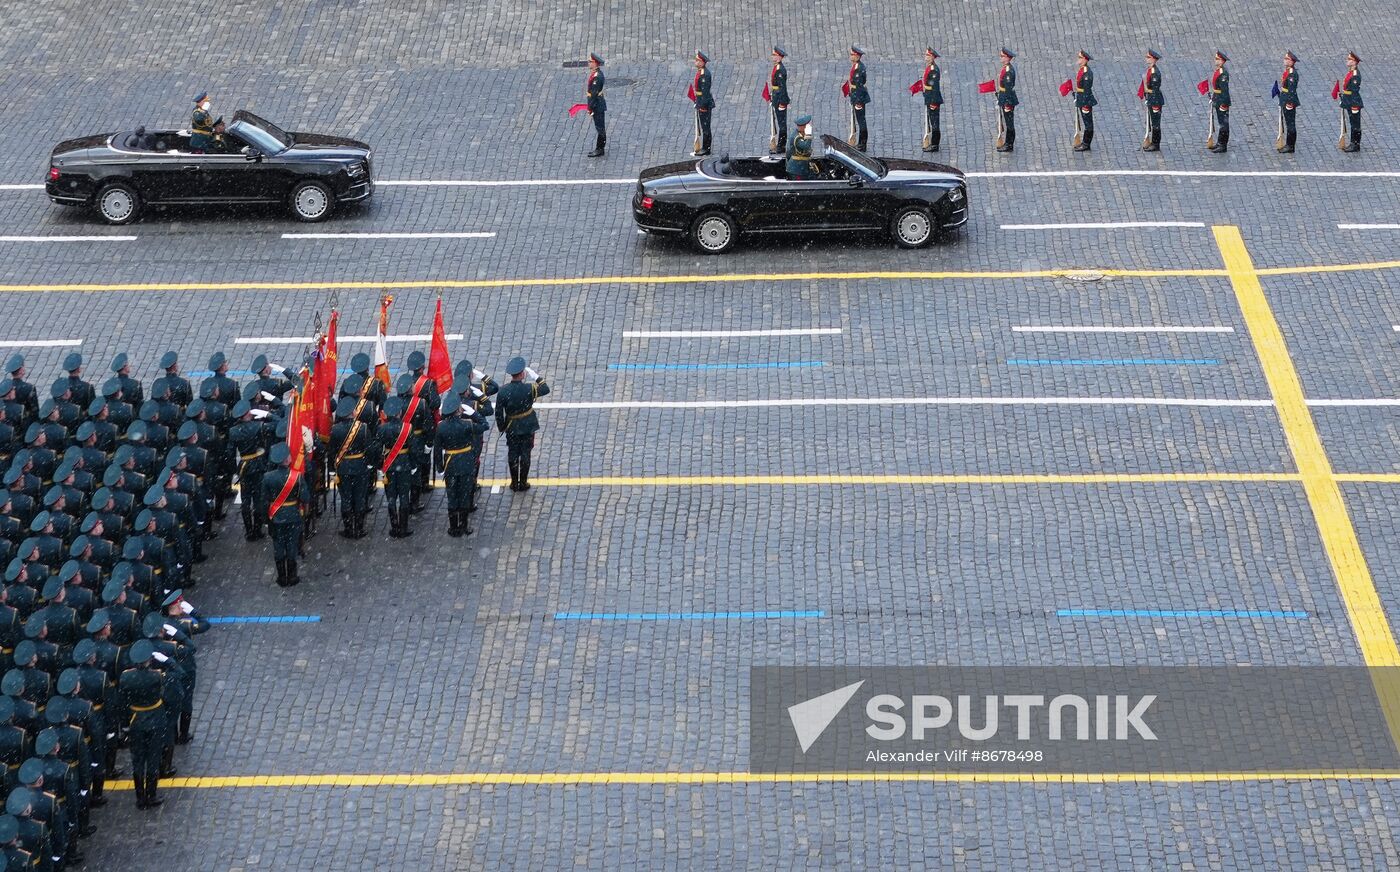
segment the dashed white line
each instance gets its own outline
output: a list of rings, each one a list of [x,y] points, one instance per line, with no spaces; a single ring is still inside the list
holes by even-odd
[[[421,239],[484,239],[496,237],[496,232],[325,232],[310,232],[306,233],[283,233],[280,238],[296,240],[354,240],[377,239],[414,240]]]
[[[0,348],[45,347],[73,347],[82,345],[82,339],[55,339],[53,340],[0,340]]]
[[[375,182],[376,186],[431,187],[500,187],[523,186],[564,186],[589,185],[636,184],[636,178],[614,178],[610,179],[537,179],[515,180],[384,180]]]
[[[1235,328],[1228,326],[1061,326],[1037,325],[1019,325],[1011,328],[1013,332],[1034,333],[1096,333],[1119,334],[1158,333],[1175,334],[1218,333],[1233,333]]]
[[[559,410],[646,409],[704,409],[782,407],[918,406],[1161,406],[1261,408],[1273,406],[1272,400],[1203,398],[1139,397],[837,397],[833,398],[795,398],[744,400],[648,401],[565,401],[536,403],[536,408]]]
[[[0,190],[42,190],[46,186],[43,184],[0,184]]]
[[[1341,230],[1400,230],[1400,223],[1381,223],[1369,224],[1347,223],[1340,223],[1336,226]]]
[[[95,242],[127,242],[134,241],[138,238],[133,235],[87,235],[11,236],[0,236],[0,243],[72,243]]]
[[[999,229],[1015,231],[1040,230],[1072,230],[1105,229],[1162,228],[1204,228],[1204,222],[1161,221],[1163,222],[1118,222],[1039,224],[1002,224]]]
[[[234,339],[234,345],[306,345],[313,341],[315,337],[305,336],[294,337],[239,337]],[[385,339],[389,342],[431,342],[431,334],[400,334],[398,335],[386,335]],[[336,337],[338,342],[374,342],[377,337],[373,335],[345,335]],[[458,341],[463,339],[463,333],[448,333],[444,337],[450,341]]]
[[[623,338],[704,338],[797,336],[808,335],[840,335],[844,328],[785,328],[781,329],[727,330],[623,331]]]

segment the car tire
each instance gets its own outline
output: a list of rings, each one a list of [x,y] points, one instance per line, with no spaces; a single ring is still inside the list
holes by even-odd
[[[705,254],[720,254],[726,252],[732,248],[738,238],[738,228],[732,217],[722,211],[714,210],[703,213],[694,220],[690,232],[691,239],[696,249]]]
[[[300,221],[310,223],[322,221],[329,217],[334,210],[335,200],[329,188],[319,181],[307,180],[294,186],[288,198],[288,206],[293,216]]]
[[[928,245],[937,232],[934,220],[927,209],[917,206],[910,206],[899,210],[891,221],[890,232],[897,246],[901,248],[916,249]]]
[[[139,217],[142,206],[140,197],[136,190],[128,184],[120,182],[111,182],[101,187],[93,198],[93,209],[101,220],[110,225],[123,225],[132,223]]]

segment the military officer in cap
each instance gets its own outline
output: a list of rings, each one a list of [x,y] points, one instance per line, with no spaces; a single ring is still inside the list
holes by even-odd
[[[253,360],[252,369],[256,376],[251,384],[255,386],[257,391],[271,395],[274,399],[272,404],[280,408],[282,404],[282,398],[289,392],[297,388],[297,384],[288,369],[272,364],[265,355],[261,354]]]
[[[30,872],[35,869],[47,868],[45,864],[48,858],[35,855],[21,847],[19,837],[20,833],[19,821],[12,815],[6,814],[0,817],[0,872]]]
[[[500,389],[497,399],[495,414],[497,429],[506,436],[512,491],[522,492],[530,490],[529,477],[532,451],[539,425],[534,406],[536,399],[550,394],[550,388],[543,378],[528,366],[524,357],[516,356],[509,361],[506,368],[510,381]]]
[[[1208,150],[1214,153],[1225,153],[1228,149],[1230,130],[1229,110],[1231,102],[1229,86],[1229,72],[1225,66],[1229,59],[1222,51],[1216,51],[1214,59],[1215,67],[1208,82],[1213,128],[1215,132],[1213,144],[1208,144]]]
[[[17,773],[20,766],[30,755],[32,738],[22,727],[15,725],[15,704],[12,698],[0,695],[0,764],[4,765],[4,774],[3,791],[8,792],[18,784]]]
[[[1274,87],[1274,95],[1279,101],[1279,120],[1276,150],[1280,153],[1294,153],[1296,140],[1296,110],[1299,102],[1298,85],[1298,74],[1296,70],[1297,56],[1288,50],[1284,55],[1282,72]]]
[[[1342,151],[1350,153],[1359,152],[1361,139],[1361,111],[1363,107],[1359,66],[1361,59],[1355,52],[1349,52],[1346,59],[1347,71],[1337,88],[1340,107],[1345,120],[1344,130],[1339,138],[1339,147]]]
[[[788,147],[785,166],[787,179],[792,180],[814,179],[815,175],[812,165],[812,116],[802,115],[796,119],[796,125],[792,140]]]
[[[81,353],[73,352],[65,357],[63,368],[66,373],[71,396],[71,402],[84,409],[89,405],[96,395],[93,385],[81,378],[83,359]]]
[[[594,149],[588,153],[588,157],[600,157],[604,155],[607,141],[605,122],[605,116],[607,105],[604,93],[605,78],[602,70],[604,59],[596,53],[590,53],[588,62],[589,72],[585,87],[586,105],[588,113],[592,119],[596,132],[596,143]]]
[[[441,402],[436,383],[433,379],[425,377],[426,358],[421,351],[414,351],[409,356],[407,363],[408,372],[400,376],[397,386],[400,395],[405,396],[405,383],[410,397],[416,392],[420,399],[413,413],[414,436],[418,443],[421,454],[418,462],[419,480],[418,492],[414,498],[415,511],[421,510],[419,503],[421,495],[431,489],[433,468],[432,455],[436,429],[436,414]]]
[[[931,46],[926,48],[925,57],[926,62],[920,84],[925,110],[923,148],[924,152],[936,153],[940,150],[941,138],[941,127],[940,116],[943,97],[941,90],[941,69],[937,63],[939,55]]]
[[[420,454],[414,448],[411,422],[405,420],[408,403],[403,396],[392,396],[385,401],[384,410],[387,420],[377,428],[375,435],[376,449],[382,459],[381,468],[385,475],[384,491],[390,520],[390,538],[402,538],[412,535],[409,525],[413,493],[417,483],[416,460]]]
[[[867,73],[863,60],[864,49],[857,45],[851,45],[849,53],[851,65],[847,78],[842,88],[850,103],[850,132],[847,142],[863,152],[867,150],[868,134],[866,119],[866,108],[870,100],[870,94],[866,87]]]
[[[771,53],[772,67],[769,71],[763,92],[764,99],[770,104],[770,132],[769,154],[787,154],[787,113],[790,100],[788,90],[788,82],[785,64],[786,52],[782,47],[774,45]]]
[[[1012,62],[1016,55],[1013,51],[1003,47],[1000,51],[1000,60],[1001,66],[995,81],[995,93],[998,106],[999,129],[1000,133],[996,150],[1000,152],[1013,152],[1016,137],[1015,124],[1015,109],[1020,104],[1016,92],[1016,72]]]
[[[377,415],[387,397],[387,388],[382,382],[372,376],[370,371],[371,361],[369,355],[362,352],[354,355],[350,362],[352,374],[345,379],[340,388],[339,396],[357,398],[363,396],[367,398],[368,406]]]
[[[234,380],[227,375],[229,367],[226,355],[220,351],[215,353],[208,359],[208,367],[212,374],[204,379],[201,386],[201,397],[204,397],[203,385],[214,385],[214,395],[205,399],[212,399],[226,406],[231,406],[237,403],[241,397],[239,386]]]
[[[271,534],[273,541],[274,559],[277,565],[279,586],[289,587],[300,583],[297,568],[303,525],[302,509],[310,500],[310,491],[303,476],[291,487],[280,506],[274,504],[283,492],[291,475],[289,450],[286,444],[279,442],[270,448],[269,457],[273,466],[263,477],[261,485],[261,505],[266,506],[269,513]]]
[[[1085,152],[1090,150],[1094,133],[1093,108],[1098,104],[1093,92],[1093,72],[1089,64],[1092,58],[1086,51],[1081,49],[1078,53],[1076,70],[1072,85],[1076,115],[1076,128],[1077,134],[1073,151]]]
[[[712,76],[708,69],[709,57],[705,52],[697,50],[694,57],[696,73],[689,92],[695,111],[695,135],[692,156],[705,156],[711,154],[711,118],[715,102],[712,95]]]
[[[26,425],[37,417],[39,404],[37,392],[32,384],[24,380],[26,373],[24,357],[20,354],[14,354],[9,359],[6,366],[6,371],[9,375],[15,393],[14,400],[22,408],[24,416],[15,425],[17,430],[22,424]]]
[[[46,826],[54,868],[62,868],[63,864],[70,862],[81,862],[83,857],[71,840],[71,828],[65,811],[56,794],[61,785],[51,787],[45,784],[43,762],[32,757],[20,767],[18,775],[20,786],[12,790],[6,801],[6,811],[20,819],[32,818]]]
[[[201,91],[194,99],[195,107],[192,114],[190,144],[191,152],[197,154],[204,154],[214,143],[215,122],[210,110],[211,102],[207,91]]]
[[[229,440],[236,449],[238,482],[242,499],[241,512],[247,542],[262,539],[264,518],[261,497],[261,481],[267,469],[267,449],[274,437],[265,412],[259,418],[247,400],[239,400],[230,412],[235,422],[229,431]]]
[[[373,477],[372,470],[378,467],[377,443],[374,438],[374,426],[358,414],[359,409],[368,403],[367,396],[357,397],[341,396],[336,408],[336,422],[331,429],[328,454],[336,474],[343,528],[340,535],[346,538],[357,539],[366,535],[365,519],[369,510],[369,499]],[[351,376],[362,380],[363,376]]]
[[[122,393],[122,400],[134,406],[139,406],[144,400],[144,394],[141,382],[131,377],[129,358],[125,352],[116,355],[111,364],[111,371],[119,382]]]
[[[450,392],[441,405],[443,418],[438,428],[436,442],[440,458],[441,470],[444,476],[449,520],[449,535],[455,538],[472,533],[468,516],[472,505],[477,464],[474,447],[481,435],[489,429],[489,425],[484,418],[474,412],[469,416],[463,416],[470,409],[463,406],[458,394]]]
[[[127,731],[137,795],[137,807],[143,809],[155,807],[164,802],[157,795],[161,759],[168,740],[168,719],[162,710],[168,677],[152,665],[155,649],[151,641],[142,638],[133,644],[128,653],[129,668],[122,672],[118,684],[123,705],[132,713]]]
[[[60,797],[73,830],[72,837],[90,836],[95,830],[88,822],[86,795],[90,787],[89,757],[79,731],[77,745],[82,747],[82,752],[72,745],[72,733],[65,725],[67,701],[62,695],[50,698],[44,717],[49,725],[36,736],[34,746],[35,758],[43,762],[45,784]],[[60,734],[59,726],[66,727],[61,731],[67,734],[69,747],[65,747],[64,739]],[[65,752],[70,750],[76,758],[71,766]]]
[[[469,415],[474,413],[489,421],[494,416],[494,405],[491,398],[499,392],[499,387],[490,376],[476,369],[470,360],[463,360],[455,367],[453,389],[460,397],[465,414]],[[484,433],[476,433],[472,443],[473,452],[472,495],[467,512],[472,513],[476,511],[475,495],[480,490],[479,477],[483,461]],[[480,388],[472,383],[479,382]]]
[[[103,701],[100,696],[95,703],[84,694],[77,668],[70,667],[61,672],[56,683],[59,696],[54,698],[64,700],[62,723],[55,725],[61,741],[61,755],[67,760],[83,760],[84,802],[88,808],[105,806],[103,767],[106,755],[106,726],[102,715]]]

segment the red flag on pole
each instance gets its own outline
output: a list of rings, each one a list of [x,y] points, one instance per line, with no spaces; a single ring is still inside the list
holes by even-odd
[[[1137,98],[1141,100],[1145,99],[1146,92],[1145,89],[1145,81],[1140,81],[1139,87],[1137,93]]]
[[[771,102],[771,98],[769,84],[766,80],[761,94],[762,99],[766,102]]]
[[[381,300],[381,306],[377,326],[374,359],[374,377],[382,383],[387,390],[392,390],[391,380],[387,358],[386,336],[387,332],[388,310],[394,299],[391,295],[385,295]]]
[[[314,401],[317,414],[315,432],[322,441],[328,441],[334,417],[333,405],[335,392],[338,381],[338,356],[337,341],[339,312],[333,308],[324,345],[324,349],[319,361],[315,378],[317,393]]]
[[[911,95],[918,94],[922,89],[923,83],[922,79],[910,84],[908,90]]]
[[[568,113],[571,118],[576,117],[579,113],[587,110],[587,103],[575,103],[568,109]]]
[[[1338,100],[1340,93],[1340,80],[1334,80],[1334,87],[1332,90],[1331,96],[1333,100]]]
[[[979,93],[991,93],[995,91],[995,83],[992,79],[978,84],[978,89]]]
[[[1071,79],[1067,79],[1059,85],[1059,91],[1062,97],[1067,96],[1072,91],[1073,87]]]
[[[444,395],[451,389],[453,378],[452,365],[447,345],[442,309],[442,298],[438,297],[431,338],[427,374],[435,382],[439,394]]]
[[[851,89],[851,85],[849,80],[848,80],[842,84],[841,89],[843,96],[849,97]]]
[[[687,94],[687,98],[693,102],[696,98],[694,83],[691,83],[688,88]]]
[[[1201,95],[1205,95],[1209,89],[1209,80],[1202,80],[1197,86],[1198,91]]]
[[[413,392],[402,418],[403,425],[397,438],[389,453],[385,456],[382,466],[382,471],[387,472],[402,451],[412,431],[412,421],[421,400],[421,392],[427,381],[429,375],[425,374],[417,379],[413,387]]]
[[[287,433],[287,440],[290,456],[287,479],[276,497],[268,507],[268,516],[272,519],[286,502],[296,487],[305,467],[304,438],[302,432],[303,414],[308,404],[304,397],[304,391],[293,391],[293,395]],[[310,374],[304,367],[301,373],[301,383],[305,386]]]

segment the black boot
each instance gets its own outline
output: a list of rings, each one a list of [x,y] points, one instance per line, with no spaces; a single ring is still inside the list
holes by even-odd
[[[586,155],[589,157],[599,157],[604,156],[606,145],[606,135],[599,134],[596,139],[595,148]]]
[[[448,509],[448,516],[449,524],[448,531],[448,535],[454,538],[458,538],[462,535],[459,523],[460,510],[454,509]]]
[[[300,580],[298,573],[297,560],[288,560],[288,587],[294,586],[298,584]]]
[[[263,538],[262,526],[252,506],[246,500],[242,505],[241,509],[246,541],[257,541]]]
[[[191,713],[181,713],[179,716],[178,733],[176,740],[176,744],[183,745],[188,744],[191,739],[190,729],[192,716]]]
[[[286,587],[286,579],[285,560],[275,558],[274,562],[276,569],[276,582],[279,587]]]
[[[459,534],[463,536],[472,534],[474,529],[470,526],[469,515],[469,510],[459,510]]]
[[[155,808],[162,804],[163,800],[159,798],[157,794],[158,778],[154,776],[148,778],[146,795],[147,795],[146,808]]]
[[[348,512],[344,512],[342,517],[343,525],[342,529],[339,534],[341,537],[349,539],[356,538],[354,531],[354,515]]]
[[[159,773],[159,777],[173,777],[179,772],[173,765],[173,745],[167,745],[164,750],[162,756]]]
[[[139,809],[145,809],[147,805],[145,780],[144,776],[138,775],[134,776],[135,791],[137,800],[136,807]]]
[[[522,492],[529,490],[531,486],[528,481],[531,463],[531,456],[528,452],[521,456],[519,463],[519,485],[518,490]]]
[[[519,458],[513,458],[508,460],[508,465],[511,479],[510,488],[511,491],[519,491],[520,487]]]

